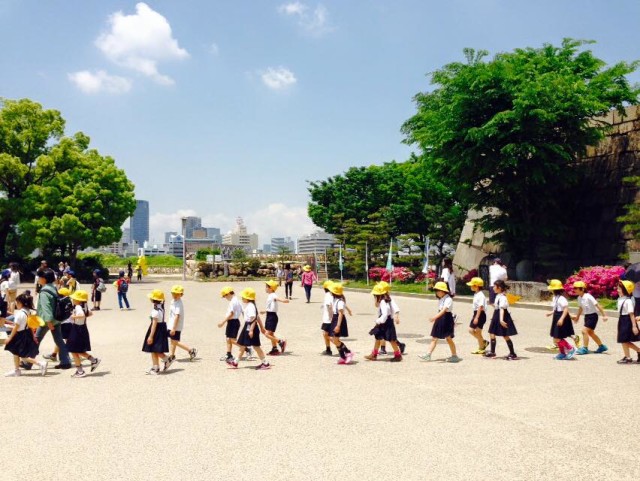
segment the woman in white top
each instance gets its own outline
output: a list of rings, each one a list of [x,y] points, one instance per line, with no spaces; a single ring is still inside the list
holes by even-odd
[[[8,309],[8,314],[14,314],[16,295],[17,297],[17,291],[21,281],[20,274],[17,263],[13,262],[9,264],[10,272],[8,283],[7,295]]]
[[[577,314],[573,317],[573,321],[577,323],[584,312],[584,328],[582,329],[584,345],[578,349],[577,354],[584,355],[589,353],[588,347],[590,337],[596,342],[598,346],[596,353],[606,352],[608,350],[607,346],[603,344],[599,337],[595,332],[595,330],[598,320],[598,315],[596,310],[599,310],[605,322],[607,321],[607,317],[602,307],[592,295],[586,291],[586,283],[582,281],[577,281],[572,285],[578,297],[579,308]]]
[[[489,284],[492,288],[498,280],[505,282],[505,284],[508,279],[507,269],[504,264],[500,258],[495,258],[492,265],[489,268]],[[494,304],[496,296],[494,289],[490,289],[489,303],[492,305]]]
[[[633,282],[625,280],[618,283],[618,291],[619,297],[617,302],[619,314],[617,342],[622,344],[624,356],[621,360],[617,361],[620,364],[629,364],[634,362],[630,357],[630,350],[636,351],[638,358],[637,362],[640,363],[640,348],[633,343],[640,340],[640,331],[634,311],[635,305],[632,295],[634,287]]]
[[[441,274],[442,281],[446,283],[449,289],[448,294],[452,297],[454,297],[456,292],[456,279],[453,270],[452,260],[449,258],[445,258],[443,261],[443,268]]]

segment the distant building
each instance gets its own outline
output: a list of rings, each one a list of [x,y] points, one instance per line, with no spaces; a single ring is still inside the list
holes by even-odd
[[[138,245],[142,245],[149,240],[149,202],[144,200],[136,200],[136,208],[133,215],[130,219],[130,243],[135,241]]]
[[[282,249],[286,249],[287,253],[293,254],[296,252],[295,243],[290,237],[275,237],[271,239],[271,252],[275,254],[282,252]]]
[[[164,235],[164,242],[165,244],[169,244],[171,242],[171,238],[177,236],[178,236],[178,232],[165,232]]]
[[[183,254],[183,236],[176,234],[169,236],[168,240],[169,241],[165,243],[165,247],[167,254],[182,258]]]
[[[129,244],[131,241],[131,229],[127,227],[123,228],[123,233],[121,238],[121,242],[124,244]]]
[[[202,227],[201,222],[201,217],[190,216],[186,217],[185,234],[186,238],[189,239],[194,237],[193,233],[195,229],[199,229]]]
[[[207,231],[207,238],[219,243],[223,242],[222,241],[222,238],[221,233],[219,228],[208,227],[204,227]]]
[[[317,231],[313,233],[299,238],[297,244],[298,245],[297,252],[299,254],[304,254],[323,253],[326,248],[332,248],[337,243],[334,236],[323,231]]]
[[[271,254],[272,252],[272,245],[270,244],[264,244],[262,250],[264,254]]]
[[[258,234],[248,234],[247,229],[243,222],[242,218],[238,217],[236,220],[236,227],[233,231],[229,232],[222,237],[222,245],[236,245],[241,246],[244,248],[248,248],[250,252],[258,249]]]

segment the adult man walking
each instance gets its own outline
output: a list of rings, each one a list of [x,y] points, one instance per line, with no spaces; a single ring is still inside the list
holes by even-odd
[[[54,367],[57,369],[71,369],[71,364],[68,350],[62,336],[60,322],[55,319],[55,314],[58,296],[57,290],[54,285],[55,279],[55,272],[50,268],[40,269],[37,273],[41,289],[38,297],[37,310],[38,316],[45,322],[44,326],[37,328],[36,335],[39,345],[47,332],[51,331],[55,344],[59,347],[60,363]]]

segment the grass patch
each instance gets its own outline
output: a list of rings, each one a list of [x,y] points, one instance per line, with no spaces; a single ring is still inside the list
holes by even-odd
[[[420,294],[427,294],[434,295],[432,291],[427,291],[425,285],[426,284],[422,284],[410,283],[411,284],[394,283],[391,287],[391,292],[398,292]],[[368,289],[372,289],[376,282],[371,281],[368,287],[366,281],[345,281],[344,283],[345,287],[353,288]]]

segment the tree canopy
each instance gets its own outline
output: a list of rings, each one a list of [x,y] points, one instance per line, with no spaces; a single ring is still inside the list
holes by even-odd
[[[57,251],[74,259],[79,249],[106,245],[118,240],[122,236],[121,225],[135,210],[134,187],[112,158],[101,156],[95,149],[89,149],[90,138],[80,132],[70,137],[64,137],[65,122],[58,111],[43,109],[41,105],[27,99],[16,101],[4,99],[0,115],[0,213],[2,217],[0,228],[0,258],[12,253],[27,254],[37,247],[46,252]]]
[[[417,113],[401,127],[407,143],[420,146],[425,162],[462,203],[483,212],[478,224],[486,232],[492,232],[497,240],[515,253],[534,259],[539,246],[556,235],[558,220],[562,219],[565,188],[572,184],[579,172],[576,163],[588,146],[597,144],[606,131],[607,125],[594,119],[613,109],[623,112],[624,104],[637,102],[639,90],[628,82],[626,76],[637,68],[639,62],[620,62],[610,67],[583,47],[590,42],[565,39],[560,47],[546,44],[541,48],[526,48],[496,55],[492,61],[484,61],[488,52],[465,49],[466,63],[452,62],[431,75],[433,91],[416,94]]]

